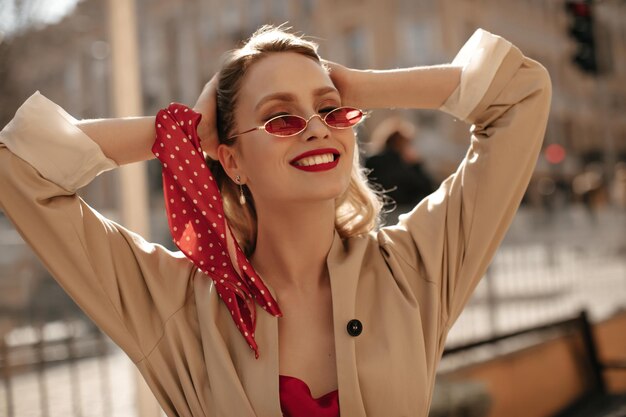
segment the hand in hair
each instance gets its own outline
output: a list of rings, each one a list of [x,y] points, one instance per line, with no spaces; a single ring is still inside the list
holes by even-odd
[[[354,80],[355,70],[346,67],[331,61],[322,60],[323,65],[328,68],[329,75],[333,83],[339,92],[342,100],[342,105],[359,107],[360,105],[356,92],[357,92]]]
[[[448,64],[386,70],[360,70],[348,68],[330,61],[323,61],[324,65],[329,68],[329,75],[342,98],[342,104],[363,109],[395,108],[438,109],[445,101],[460,83],[461,67],[457,65]]]
[[[211,159],[217,160],[217,148],[219,143],[216,122],[216,113],[217,109],[216,98],[216,90],[218,77],[216,73],[205,85],[196,103],[192,109],[201,114],[202,118],[197,130],[200,139],[200,143],[203,150]]]

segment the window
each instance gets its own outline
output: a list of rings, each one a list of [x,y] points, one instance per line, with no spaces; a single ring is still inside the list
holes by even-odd
[[[346,31],[344,37],[344,41],[346,52],[346,65],[353,68],[360,68],[362,69],[367,67],[370,60],[369,57],[369,53],[370,45],[366,29],[361,27],[355,27]]]
[[[397,27],[398,44],[400,53],[398,59],[398,64],[402,66],[409,66],[434,64],[436,60],[436,56],[435,49],[437,46],[434,39],[434,26],[431,22],[421,21],[403,20]]]
[[[313,12],[316,7],[316,0],[302,0],[301,3],[301,11],[304,17],[305,16],[310,16]]]
[[[247,3],[246,7],[249,14],[249,27],[255,28],[259,26],[263,23],[265,16],[265,1],[261,0],[252,0]]]
[[[221,8],[220,13],[221,17],[220,22],[221,28],[221,32],[225,34],[230,34],[234,32],[238,32],[240,29],[240,15],[236,7],[234,7],[238,4],[231,2],[224,2],[220,4]]]

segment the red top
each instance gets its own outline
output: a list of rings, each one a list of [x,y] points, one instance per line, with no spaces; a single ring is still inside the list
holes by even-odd
[[[311,391],[305,382],[297,378],[289,376],[279,375],[280,400],[283,417],[339,417],[339,395],[337,390],[328,393],[316,399],[312,397]]]

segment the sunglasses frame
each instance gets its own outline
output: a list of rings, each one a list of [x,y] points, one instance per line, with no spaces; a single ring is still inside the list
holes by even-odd
[[[293,114],[285,114],[273,117],[260,126],[238,133],[229,137],[229,140],[250,132],[258,130],[263,130],[267,133],[273,136],[283,138],[292,137],[300,134],[307,128],[309,123],[313,118],[318,117],[329,128],[341,130],[348,129],[356,126],[362,122],[365,118],[365,112],[361,109],[349,106],[342,106],[334,109],[325,114],[323,117],[319,114],[314,114],[307,119],[301,116]],[[299,131],[293,134],[287,135],[280,135],[269,132],[265,127],[274,120],[282,118],[287,116],[294,117],[305,121],[304,127]],[[356,110],[360,112],[361,116],[360,120],[353,125],[345,127],[337,127],[329,125],[326,121],[326,118],[331,114],[342,109]]]

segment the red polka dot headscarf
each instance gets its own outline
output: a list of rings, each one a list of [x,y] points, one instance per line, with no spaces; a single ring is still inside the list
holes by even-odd
[[[165,203],[170,231],[176,245],[195,265],[212,279],[218,294],[229,310],[236,326],[258,358],[258,347],[254,337],[256,322],[255,302],[272,315],[282,316],[278,305],[242,251],[225,219],[222,199],[216,182],[205,162],[196,129],[202,116],[182,104],[173,103],[158,113],[155,121],[156,138],[152,151],[162,164],[162,175]],[[229,255],[226,233],[230,233],[235,246],[236,261],[243,276],[238,274]]]

